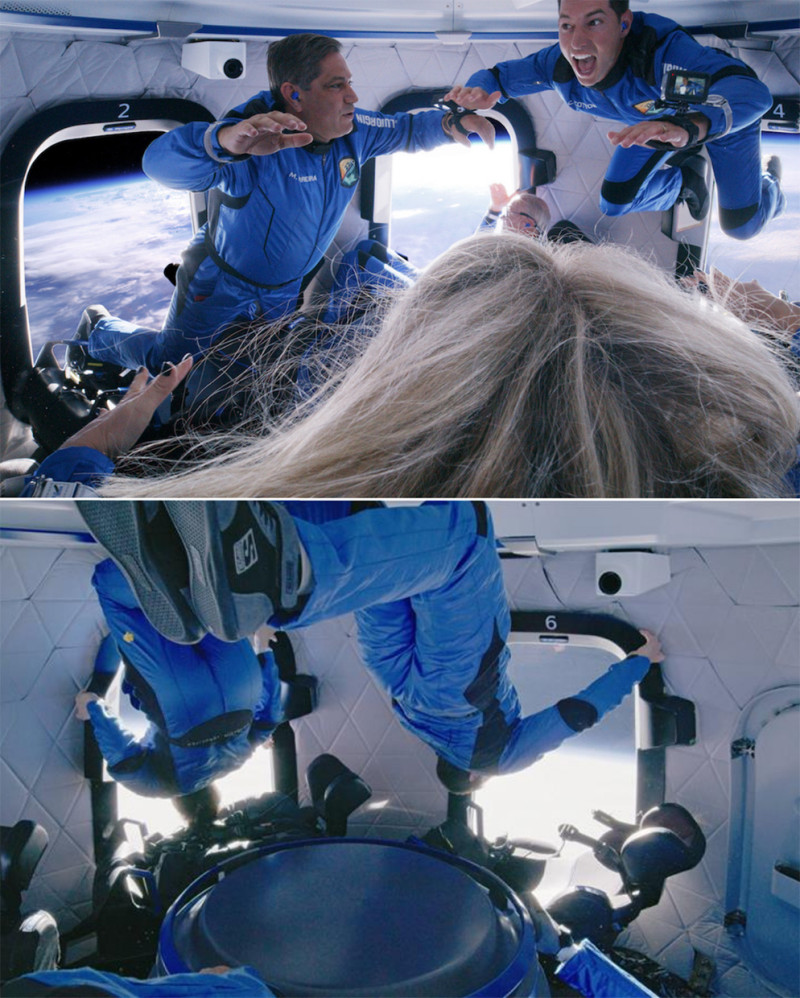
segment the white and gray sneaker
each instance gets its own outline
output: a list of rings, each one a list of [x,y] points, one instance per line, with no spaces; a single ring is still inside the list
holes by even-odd
[[[101,319],[110,317],[110,312],[102,305],[96,304],[87,306],[82,313],[71,343],[67,347],[65,353],[65,366],[79,372],[85,368],[88,353],[84,344],[88,341],[90,335],[96,325]]]
[[[116,563],[131,586],[142,610],[157,631],[175,643],[190,644],[200,641],[206,632],[189,603],[189,570],[185,551],[162,502],[151,500],[84,499],[75,501],[79,512],[91,532]]]
[[[235,641],[250,635],[276,615],[284,618],[297,608],[302,568],[301,548],[294,521],[280,504],[263,501],[202,501],[180,500],[163,503],[186,552],[189,574],[189,596],[192,607],[202,625],[215,636],[226,641]]]

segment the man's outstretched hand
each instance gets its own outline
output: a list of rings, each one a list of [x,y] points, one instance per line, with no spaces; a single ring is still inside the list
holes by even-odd
[[[253,116],[235,124],[221,127],[216,135],[221,147],[233,155],[250,155],[267,156],[291,147],[300,147],[310,144],[313,140],[313,136],[307,132],[305,123],[294,115],[278,111],[273,111]]]
[[[628,148],[634,145],[639,146],[647,146],[649,142],[653,140],[672,146],[677,149],[685,147],[689,140],[689,132],[678,124],[661,119],[654,119],[625,127],[618,131],[612,130],[606,133],[613,146]],[[708,131],[709,121],[701,114],[695,121],[699,130],[697,142],[704,139]]]
[[[491,94],[479,87],[471,87],[455,86],[442,98],[443,102],[452,101],[459,106],[469,110],[487,110],[493,107],[501,96],[501,91],[496,91]]]

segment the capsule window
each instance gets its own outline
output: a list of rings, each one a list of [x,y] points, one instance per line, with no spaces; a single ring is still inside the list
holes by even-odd
[[[32,164],[26,183],[24,205],[25,287],[32,346],[34,356],[45,341],[70,337],[86,304],[103,303],[110,312],[148,328],[160,329],[173,289],[163,272],[165,265],[178,259],[193,230],[185,192],[170,190],[146,178],[141,168],[142,154],[158,132],[135,132],[67,139],[50,146]]]
[[[392,181],[391,246],[408,257],[415,266],[423,267],[457,241],[476,232],[490,205],[490,184],[500,183],[512,194],[518,185],[515,168],[516,142],[498,119],[492,119],[497,133],[495,147],[492,151],[479,140],[471,140],[469,151],[459,144],[445,145],[423,154],[398,153],[393,156]]]
[[[592,811],[601,810],[625,822],[635,822],[637,807],[637,761],[634,698],[632,694],[590,728],[575,735],[522,771],[492,778],[473,795],[476,803],[483,809],[484,832],[489,841],[506,834],[512,839],[531,839],[560,846],[559,825],[570,824],[593,837],[599,837],[606,829],[592,818]],[[559,635],[544,635],[533,641],[512,633],[508,642],[511,655],[509,674],[519,694],[523,716],[531,715],[575,694],[597,678],[625,654],[608,648],[577,645]],[[544,904],[568,885],[573,869],[586,847],[568,841],[560,858],[548,862],[545,878],[536,890]]]

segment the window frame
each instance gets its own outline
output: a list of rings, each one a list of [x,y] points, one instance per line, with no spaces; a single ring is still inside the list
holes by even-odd
[[[214,122],[214,116],[202,105],[191,100],[166,98],[144,98],[127,100],[76,101],[57,105],[34,115],[25,121],[10,138],[0,154],[0,176],[2,180],[2,197],[0,201],[0,256],[3,261],[3,280],[0,289],[0,323],[3,333],[0,343],[0,374],[6,405],[15,416],[15,390],[21,378],[34,367],[25,291],[25,266],[23,233],[25,184],[31,166],[41,153],[61,141],[135,131],[168,131],[183,124],[196,121]],[[204,195],[193,195],[190,212],[195,230],[204,220],[205,204]]]
[[[666,748],[671,745],[693,743],[695,729],[694,703],[666,694],[660,667],[652,667],[645,680],[634,688],[636,772],[635,808],[638,816],[664,802],[666,793]],[[634,653],[644,643],[640,630],[626,621],[609,614],[555,610],[511,610],[511,630],[507,639],[508,644],[557,643],[602,649],[618,656],[620,660]],[[449,795],[448,815],[468,822],[472,795]]]
[[[360,215],[369,225],[369,237],[390,246],[391,206],[391,184],[392,156],[372,158],[362,169],[360,196]],[[533,161],[537,148],[534,123],[528,112],[518,100],[512,98],[491,109],[487,116],[497,118],[507,130],[517,156],[516,187],[522,186],[521,177],[532,175]],[[395,96],[381,106],[380,111],[385,114],[410,113],[422,110],[431,110],[446,92],[446,87],[409,90]]]

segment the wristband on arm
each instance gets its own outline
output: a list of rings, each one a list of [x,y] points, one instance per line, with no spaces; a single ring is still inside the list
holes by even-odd
[[[688,139],[685,148],[700,144],[699,135],[699,127],[688,116],[682,115],[676,115],[672,116],[668,116],[657,119],[661,123],[674,125],[683,129],[688,133]],[[671,143],[662,141],[658,139],[651,139],[646,144],[654,148],[675,150],[677,148]]]
[[[461,119],[476,112],[459,107],[453,100],[449,101],[439,102],[434,106],[447,112],[442,120],[442,124],[445,131],[449,132],[451,127],[465,136],[469,136],[471,133],[465,129],[461,123]]]

